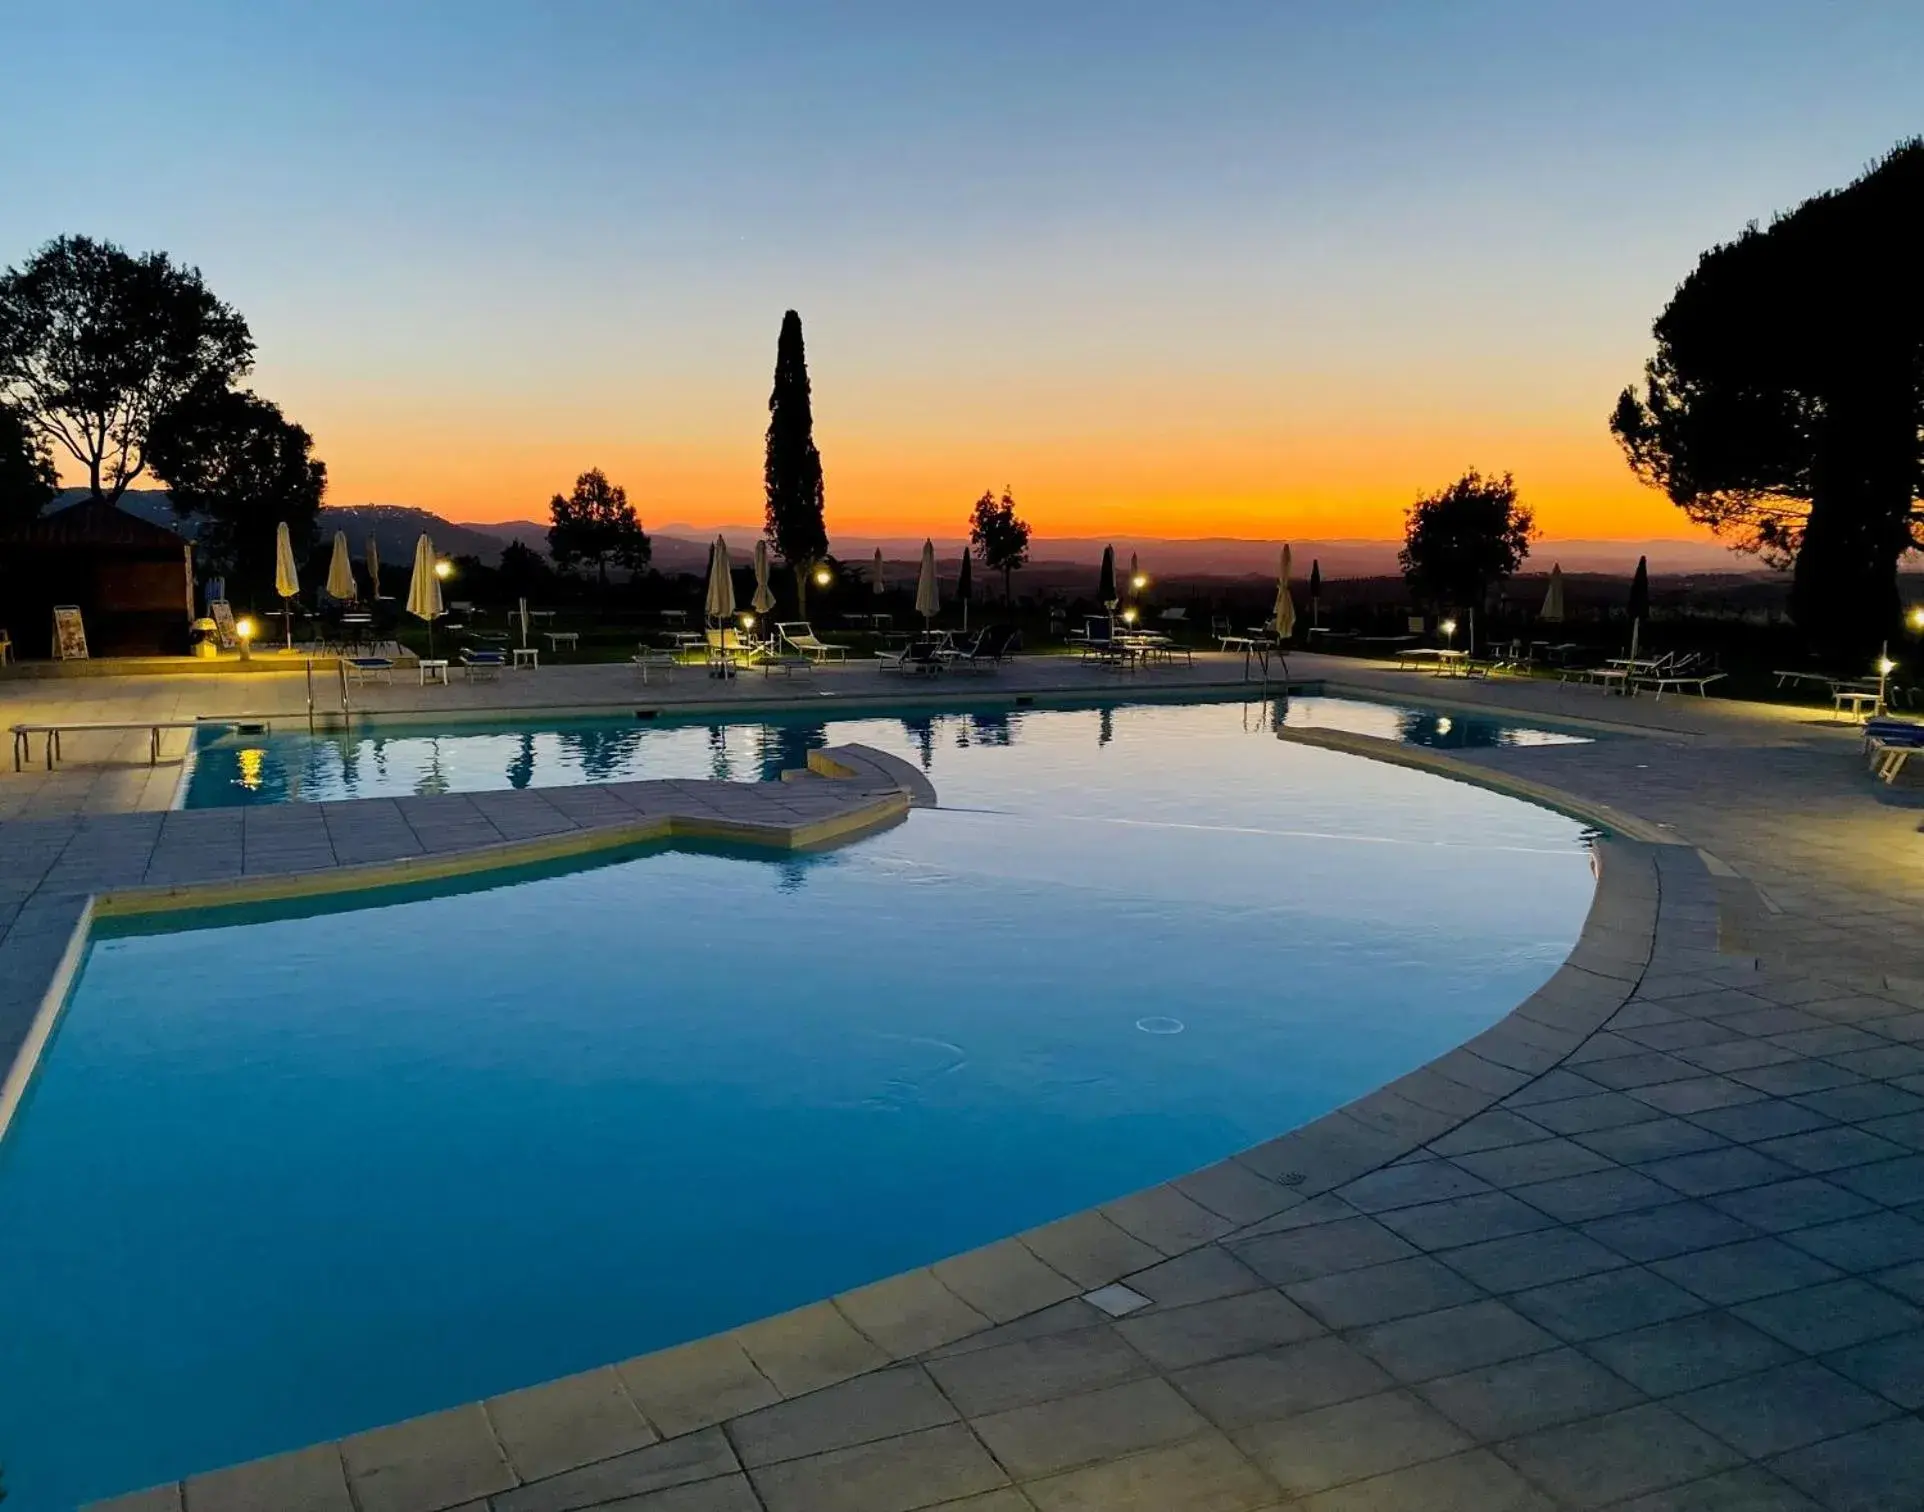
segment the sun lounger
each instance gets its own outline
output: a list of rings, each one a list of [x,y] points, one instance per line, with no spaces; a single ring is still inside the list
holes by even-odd
[[[394,661],[386,656],[360,656],[345,658],[343,664],[351,683],[365,683],[376,679],[391,684]]]
[[[1011,657],[1020,643],[1020,631],[1014,626],[998,624],[985,627],[969,647],[941,650],[937,653],[947,667],[953,669],[992,670]]]
[[[499,677],[507,664],[507,656],[500,651],[465,648],[460,653],[460,662],[470,681]]]
[[[780,644],[814,661],[846,659],[846,647],[826,642],[817,636],[808,622],[784,622],[776,624],[775,629]]]
[[[938,644],[928,641],[913,641],[896,651],[879,653],[877,659],[879,671],[931,675],[941,672],[944,664]]]

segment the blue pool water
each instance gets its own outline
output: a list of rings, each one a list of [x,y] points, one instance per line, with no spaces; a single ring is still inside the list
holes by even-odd
[[[182,800],[189,808],[544,786],[653,778],[715,778],[740,781],[775,780],[784,768],[804,765],[810,747],[856,740],[886,747],[929,766],[935,747],[1018,744],[1058,711],[1010,707],[1005,699],[999,706],[949,712],[907,711],[895,717],[832,718],[788,712],[727,720],[606,718],[413,726],[385,723],[317,736],[282,730],[263,735],[237,735],[211,728],[203,734]],[[1586,738],[1479,716],[1452,715],[1342,698],[1299,697],[1282,704],[1254,701],[1213,705],[1251,728],[1323,727],[1447,749],[1586,743]],[[1107,704],[1108,720],[1130,705]]]
[[[1194,1168],[1306,1121],[1453,1046],[1505,1012],[1552,972],[1579,932],[1592,884],[1580,827],[1559,815],[1429,775],[1283,742],[1236,704],[1032,712],[1019,719],[895,721],[891,747],[925,756],[945,806],[835,853],[797,857],[665,850],[439,893],[384,894],[351,911],[201,915],[199,926],[100,938],[0,1158],[0,1447],[14,1511],[38,1512],[462,1402],[704,1334],[943,1257]],[[736,729],[711,754],[758,760]],[[842,721],[833,735],[886,733],[890,721]]]

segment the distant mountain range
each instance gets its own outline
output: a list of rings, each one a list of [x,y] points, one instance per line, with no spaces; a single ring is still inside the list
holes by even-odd
[[[372,534],[384,564],[409,561],[419,535],[428,533],[439,555],[476,557],[492,566],[511,540],[546,555],[546,525],[538,521],[456,522],[410,506],[369,504],[321,510],[321,535],[344,530],[358,559]],[[1114,544],[1120,564],[1137,554],[1145,571],[1157,577],[1273,577],[1281,542],[1225,538],[1182,539],[1117,537],[1110,540],[1088,537],[1036,538],[1031,547],[1032,570],[1051,575],[1095,566],[1105,546]],[[1555,563],[1569,573],[1629,575],[1641,555],[1656,574],[1758,573],[1757,562],[1713,543],[1673,540],[1618,541],[1564,540],[1537,542],[1527,568],[1542,573]],[[650,530],[654,568],[665,573],[703,573],[713,536],[722,534],[737,562],[746,561],[762,531],[758,523],[700,527],[675,521]],[[1316,561],[1327,579],[1396,575],[1397,542],[1351,539],[1291,541],[1296,573],[1305,576]],[[920,537],[838,535],[833,542],[837,556],[851,564],[866,561],[879,546],[893,577],[913,572],[923,544]],[[129,490],[120,503],[127,512],[194,536],[193,521],[179,521],[162,490]],[[937,553],[947,565],[960,553],[960,537],[937,538]],[[56,509],[78,501],[85,491],[69,489],[48,508]]]

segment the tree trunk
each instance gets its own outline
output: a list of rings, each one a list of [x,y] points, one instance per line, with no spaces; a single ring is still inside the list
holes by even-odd
[[[1880,644],[1896,630],[1901,612],[1896,582],[1898,562],[1910,543],[1909,516],[1915,483],[1916,458],[1915,399],[1911,383],[1891,375],[1865,373],[1863,382],[1829,402],[1814,456],[1811,506],[1794,570],[1791,615],[1818,652],[1841,670],[1863,671]]]
[[[793,565],[792,569],[795,580],[797,595],[797,619],[806,621],[807,617],[806,604],[806,587],[811,564],[801,562]]]

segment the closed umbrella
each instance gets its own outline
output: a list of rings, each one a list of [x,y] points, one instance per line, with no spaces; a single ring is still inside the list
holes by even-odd
[[[1322,581],[1320,571],[1320,561],[1314,558],[1308,584],[1308,593],[1312,617],[1312,629],[1320,624],[1320,600]]]
[[[1116,590],[1114,547],[1106,546],[1101,562],[1097,590],[1097,600],[1101,602],[1113,613],[1118,597]]]
[[[724,623],[736,614],[736,602],[728,549],[724,538],[718,535],[712,548],[705,607],[706,616],[713,622]]]
[[[872,576],[872,592],[877,596],[881,596],[885,592],[883,554],[881,548],[877,547],[874,554]]]
[[[914,609],[925,618],[925,631],[939,611],[939,593],[936,572],[935,554],[932,540],[925,540],[922,556]]]
[[[440,580],[435,570],[435,557],[429,536],[424,532],[417,540],[406,606],[409,614],[426,622],[429,630],[429,652],[433,653],[433,622],[445,612],[442,597]]]
[[[528,600],[525,596],[521,596],[518,601],[518,612],[521,644],[524,649],[528,646],[530,633],[530,618]]]
[[[966,632],[968,628],[970,604],[972,600],[972,560],[970,552],[965,546],[962,555],[956,590],[956,597],[962,608],[962,629]]]
[[[1553,566],[1539,618],[1542,622],[1559,624],[1564,621],[1566,613],[1564,584],[1559,563]]]
[[[370,534],[367,540],[366,551],[366,562],[370,588],[370,602],[379,600],[381,596],[380,561],[377,541],[374,535]]]
[[[349,602],[357,597],[346,532],[336,531],[325,590],[329,597],[339,602]]]
[[[1285,543],[1280,554],[1278,586],[1273,612],[1273,622],[1278,639],[1287,640],[1292,637],[1295,623],[1295,610],[1289,586],[1292,569],[1292,556],[1290,547]]]
[[[776,601],[769,584],[769,560],[767,540],[757,539],[754,552],[754,566],[756,586],[751,603],[756,613],[766,616],[775,606]]]
[[[287,648],[291,650],[291,601],[299,592],[298,574],[288,525],[283,521],[277,525],[276,540],[275,589],[284,602],[284,625]]]
[[[1632,623],[1631,645],[1629,659],[1633,664],[1637,660],[1642,620],[1648,617],[1648,600],[1649,596],[1647,558],[1640,556],[1629,594],[1628,610]]]

